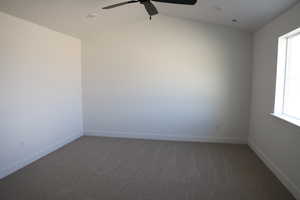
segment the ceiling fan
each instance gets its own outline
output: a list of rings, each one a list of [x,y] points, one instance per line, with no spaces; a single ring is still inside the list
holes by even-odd
[[[164,3],[180,4],[187,5],[192,5],[196,4],[197,0],[131,0],[129,1],[123,2],[107,6],[102,8],[103,9],[110,9],[121,6],[129,4],[138,3],[143,4],[145,8],[150,17],[150,21],[152,17],[153,16],[159,14],[156,8],[152,3],[151,1],[159,2]]]

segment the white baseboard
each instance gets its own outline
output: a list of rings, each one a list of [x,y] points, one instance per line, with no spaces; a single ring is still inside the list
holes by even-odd
[[[13,173],[26,166],[39,159],[56,150],[73,141],[77,139],[83,135],[82,133],[69,137],[65,138],[56,142],[56,143],[50,145],[45,148],[40,150],[32,155],[29,156],[21,160],[14,163],[8,167],[1,169],[0,170],[0,179],[1,179]]]
[[[181,135],[183,136],[175,135],[168,135],[149,133],[141,133],[114,131],[84,131],[84,135],[89,136],[100,136],[104,137],[125,138],[146,139],[154,140],[158,140],[177,141],[200,142],[215,143],[221,143],[242,144],[247,144],[247,140],[245,139],[236,138],[216,137],[205,137],[189,135]]]
[[[258,156],[265,164],[275,175],[282,183],[293,195],[297,200],[300,200],[300,188],[297,187],[295,183],[291,181],[287,175],[268,157],[258,146],[256,143],[254,138],[249,138],[248,143],[250,147]]]

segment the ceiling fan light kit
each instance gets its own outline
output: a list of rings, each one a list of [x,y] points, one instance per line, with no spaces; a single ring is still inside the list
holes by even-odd
[[[110,9],[121,6],[134,3],[139,3],[143,5],[144,5],[145,8],[150,17],[150,20],[153,18],[151,17],[158,14],[158,10],[157,9],[151,1],[163,3],[179,4],[186,5],[195,5],[197,2],[197,0],[130,0],[132,1],[128,1],[115,4],[104,7],[101,9]]]

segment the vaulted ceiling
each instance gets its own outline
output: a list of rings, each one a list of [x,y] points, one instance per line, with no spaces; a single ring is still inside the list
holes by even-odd
[[[118,27],[125,26],[130,23],[143,20],[148,20],[148,16],[141,4],[132,4],[110,10],[102,10],[101,7],[115,3],[121,2],[123,0],[0,0],[0,10],[9,14],[32,21],[38,24],[46,26],[52,29],[72,35],[81,38],[86,37],[91,33],[97,34]],[[248,31],[254,31],[256,30],[284,11],[298,2],[298,0],[199,0],[195,6],[188,6],[153,2],[157,7],[161,15],[176,17],[230,26],[239,28]],[[97,18],[86,18],[89,13],[97,13]],[[159,18],[154,17],[153,20],[159,20]],[[238,22],[232,22],[234,18]]]

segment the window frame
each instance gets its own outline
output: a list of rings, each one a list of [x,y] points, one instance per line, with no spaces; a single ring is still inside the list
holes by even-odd
[[[297,126],[300,127],[300,119],[289,115],[285,113],[284,112],[284,101],[285,95],[286,79],[288,64],[288,58],[289,54],[288,49],[289,51],[288,45],[289,39],[300,35],[300,28],[298,28],[278,38],[278,48],[277,67],[276,82],[275,101],[273,114],[272,112],[271,115],[288,122]]]

